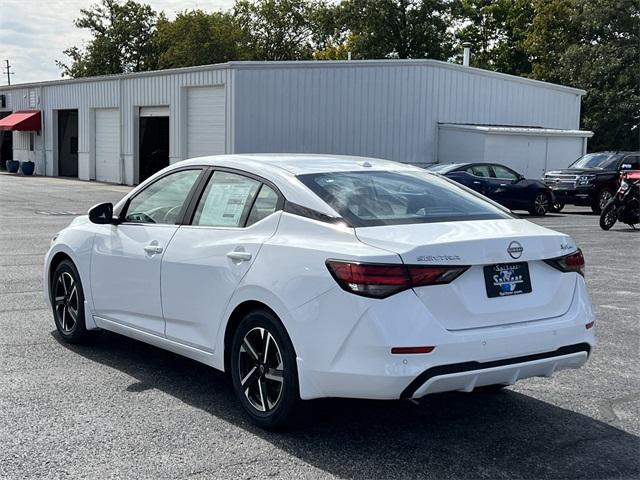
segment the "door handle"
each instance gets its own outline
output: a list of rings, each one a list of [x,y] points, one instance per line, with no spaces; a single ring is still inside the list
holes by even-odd
[[[149,244],[144,247],[144,251],[147,253],[152,255],[162,253],[163,249],[161,246],[153,244]]]
[[[503,183],[499,185],[502,187],[504,187],[508,185]]]
[[[474,184],[481,184],[481,182],[479,181],[473,181]]]
[[[240,262],[247,261],[251,260],[252,256],[250,252],[235,250],[230,252],[226,254],[228,258],[229,258],[234,261]]]

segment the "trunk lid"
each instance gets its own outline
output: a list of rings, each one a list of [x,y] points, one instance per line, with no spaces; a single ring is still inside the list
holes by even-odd
[[[575,274],[563,273],[542,261],[571,253],[576,250],[575,242],[567,235],[544,228],[524,220],[514,219],[432,223],[356,228],[356,234],[361,242],[398,254],[406,264],[419,265],[466,265],[470,267],[466,272],[449,284],[414,288],[415,292],[435,319],[447,330],[462,330],[547,319],[563,315],[571,305],[576,279]],[[532,292],[517,295],[489,298],[485,283],[484,266],[512,263],[527,262]]]

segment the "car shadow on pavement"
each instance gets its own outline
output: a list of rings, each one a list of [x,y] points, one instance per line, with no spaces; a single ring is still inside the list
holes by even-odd
[[[255,435],[309,464],[339,477],[368,479],[375,478],[638,478],[640,474],[640,438],[597,420],[509,390],[495,394],[470,394],[456,393],[432,395],[417,404],[405,401],[370,401],[331,399],[311,402],[308,424],[295,431],[283,433],[267,432],[254,427],[244,415],[224,374],[199,363],[116,334],[105,332],[89,345],[76,346],[63,343],[55,331],[51,334],[61,345],[90,360],[124,372],[138,380],[125,389],[128,396],[150,389],[157,389],[193,407],[207,412]]]

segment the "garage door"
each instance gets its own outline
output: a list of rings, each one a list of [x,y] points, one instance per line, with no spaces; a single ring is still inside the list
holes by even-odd
[[[225,153],[225,92],[224,87],[198,87],[188,89],[187,120],[187,158]]]
[[[95,112],[95,147],[96,169],[96,180],[100,181],[117,183],[121,183],[120,172],[120,134],[119,109],[97,109]]]

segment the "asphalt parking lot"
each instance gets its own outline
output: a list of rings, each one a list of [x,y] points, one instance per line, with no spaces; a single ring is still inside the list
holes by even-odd
[[[292,433],[268,433],[255,428],[246,420],[223,375],[206,366],[108,332],[86,347],[61,344],[42,293],[42,263],[52,235],[93,204],[120,199],[127,187],[51,178],[30,178],[0,174],[0,465],[0,477],[7,478],[315,478],[640,478],[640,232],[618,225],[606,233],[597,226],[598,218],[577,207],[533,221],[572,235],[586,255],[588,282],[597,316],[598,347],[586,368],[561,372],[552,379],[529,379],[498,394],[442,394],[425,398],[419,403],[328,400],[315,403],[311,425]]]

